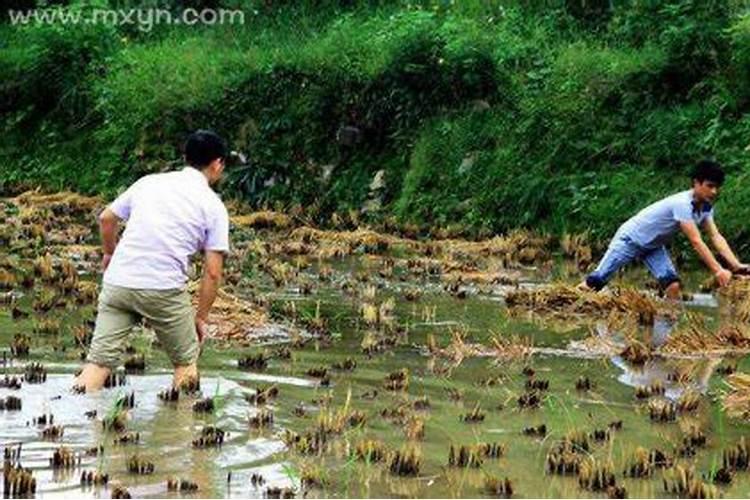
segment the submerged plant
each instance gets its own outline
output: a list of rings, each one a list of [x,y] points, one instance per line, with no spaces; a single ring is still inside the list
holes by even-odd
[[[665,392],[665,388],[662,382],[657,380],[649,385],[645,386],[637,386],[635,390],[635,397],[638,399],[647,399],[654,396],[662,396]]]
[[[65,446],[61,446],[54,451],[52,456],[49,460],[50,466],[54,469],[69,469],[74,467],[80,463],[80,457],[77,458],[71,450]]]
[[[539,437],[545,437],[547,433],[547,428],[545,424],[541,424],[537,426],[526,427],[521,431],[525,435]]]
[[[478,401],[470,412],[465,414],[460,417],[463,422],[470,423],[476,423],[484,421],[485,417],[485,413],[481,411],[480,403]]]
[[[192,442],[192,446],[195,448],[200,448],[217,447],[223,444],[225,435],[225,431],[220,428],[213,426],[207,426],[202,429],[200,433]]]
[[[690,468],[686,468],[680,465],[676,465],[664,471],[663,482],[665,492],[669,493],[676,494],[683,498],[719,498],[719,492],[714,485],[706,483],[695,477],[694,469]]]
[[[512,498],[514,491],[512,483],[507,477],[502,479],[492,476],[486,476],[484,480],[484,489],[485,493],[493,497],[502,498]]]
[[[403,391],[408,389],[409,383],[409,373],[408,369],[404,368],[390,373],[385,377],[383,384],[385,389],[391,391]]]
[[[691,412],[696,410],[700,405],[700,400],[701,396],[697,391],[691,390],[687,390],[679,397],[676,403],[677,410],[682,413]]]
[[[95,486],[106,485],[109,481],[109,475],[98,471],[82,471],[80,479],[80,484],[83,486],[88,486],[97,485]]]
[[[659,450],[655,449],[648,450],[642,447],[637,447],[633,455],[623,474],[627,477],[651,477],[656,469],[670,467],[672,464],[672,460]]]
[[[726,448],[722,451],[722,459],[723,467],[727,469],[741,471],[750,469],[750,449],[747,444],[745,436],[742,436],[734,445]]]
[[[274,420],[274,415],[272,411],[265,409],[261,409],[254,415],[248,417],[248,422],[250,427],[256,429],[272,427]]]
[[[265,369],[268,363],[269,357],[265,351],[247,355],[243,357],[238,360],[238,366],[240,369],[261,371]]]
[[[654,399],[649,402],[649,413],[651,421],[662,422],[672,422],[676,420],[677,408],[673,402],[662,399]]]
[[[367,439],[357,443],[354,449],[354,456],[358,459],[370,463],[375,463],[383,461],[387,455],[387,449],[385,444],[381,441]]]
[[[593,384],[587,376],[579,376],[576,382],[575,386],[576,390],[581,391],[587,391],[592,390]]]
[[[37,483],[30,468],[23,468],[20,464],[13,466],[10,462],[6,462],[3,471],[3,494],[4,498],[30,498],[35,496]]]
[[[167,481],[167,491],[178,492],[194,492],[198,490],[198,485],[194,482],[189,480],[183,479],[169,478]]]
[[[417,448],[407,445],[399,450],[393,451],[389,459],[388,468],[392,474],[400,476],[416,476],[419,474],[422,462],[421,456]]]
[[[616,481],[611,462],[602,461],[589,457],[580,464],[578,475],[578,481],[580,486],[584,489],[594,491],[605,491],[616,486]]]
[[[132,455],[127,462],[127,468],[128,472],[132,474],[145,475],[149,475],[154,473],[155,467],[153,463],[146,460],[142,459],[137,455]]]
[[[629,343],[620,354],[622,358],[628,361],[634,365],[642,365],[651,358],[651,351],[647,345],[635,339],[630,339]]]

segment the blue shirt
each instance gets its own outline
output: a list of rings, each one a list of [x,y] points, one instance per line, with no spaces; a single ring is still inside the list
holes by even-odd
[[[713,218],[713,207],[708,203],[704,202],[699,208],[694,200],[692,189],[677,193],[654,203],[643,209],[623,224],[617,234],[626,236],[645,249],[654,249],[662,246],[669,242],[674,234],[680,227],[681,222],[693,222],[700,227],[704,222]]]

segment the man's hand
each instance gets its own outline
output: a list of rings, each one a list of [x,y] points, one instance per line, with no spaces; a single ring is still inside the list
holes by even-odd
[[[726,269],[722,268],[715,275],[718,283],[720,287],[727,286],[731,280],[732,276],[732,272]]]
[[[100,235],[101,235],[103,249],[102,266],[102,271],[106,270],[110,262],[117,243],[117,236],[119,221],[119,219],[115,213],[107,207],[99,216]]]
[[[733,274],[738,275],[746,276],[750,275],[750,265],[742,263],[741,263],[733,269],[732,270]]]
[[[203,268],[203,274],[199,288],[198,294],[199,298],[196,313],[196,318],[201,318],[205,321],[215,299],[222,275],[223,265],[223,254],[220,252],[210,251],[206,251]]]
[[[206,335],[207,327],[205,319],[200,318],[196,317],[195,321],[196,331],[199,343],[202,343]]]
[[[101,266],[102,271],[106,271],[107,268],[110,262],[112,257],[112,253],[104,253],[103,256]]]

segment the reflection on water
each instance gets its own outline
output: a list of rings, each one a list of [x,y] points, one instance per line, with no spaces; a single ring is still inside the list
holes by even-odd
[[[660,357],[653,357],[640,366],[633,365],[618,355],[610,358],[612,363],[623,371],[617,378],[622,383],[631,387],[647,386],[660,382],[665,388],[665,397],[675,400],[688,389],[693,389],[705,393],[708,389],[709,380],[714,370],[721,362],[721,358],[694,359],[688,360],[671,360]],[[650,331],[650,343],[652,348],[658,348],[666,343],[676,324],[675,320],[665,317],[657,316]],[[674,374],[685,374],[684,378]]]
[[[109,472],[114,481],[126,485],[135,496],[168,496],[165,480],[169,477],[189,478],[200,485],[201,496],[222,495],[227,486],[226,474],[235,467],[247,467],[267,459],[286,448],[281,441],[266,437],[248,440],[246,418],[250,409],[243,396],[246,391],[237,382],[218,377],[202,377],[201,382],[205,394],[213,396],[218,403],[219,409],[214,416],[200,416],[192,412],[191,405],[195,398],[183,398],[176,403],[163,403],[155,395],[171,383],[171,375],[128,376],[127,386],[104,390],[91,396],[70,393],[73,375],[49,375],[47,383],[36,385],[25,384],[12,394],[23,399],[22,411],[0,413],[0,446],[22,444],[22,465],[33,469],[38,483],[38,492],[46,496],[69,495],[72,489],[85,496],[96,497],[101,493],[98,488],[80,489],[79,482],[81,471],[101,468]],[[127,429],[140,434],[139,444],[114,445],[114,434],[102,431],[101,419],[109,412],[117,395],[135,392],[135,407],[128,412]],[[80,457],[80,464],[68,470],[52,470],[48,459],[61,443],[40,440],[41,428],[31,424],[32,419],[43,414],[53,414],[55,423],[64,427],[63,443]],[[191,446],[192,439],[203,426],[210,424],[219,426],[227,432],[225,443],[220,449],[196,449]],[[156,473],[148,476],[133,476],[126,474],[126,459],[134,454],[156,463]],[[237,481],[236,473],[230,485],[234,497],[261,497],[246,481]],[[85,450],[100,445],[104,446],[104,453],[98,457],[86,456]],[[274,484],[278,478],[285,486],[280,474],[269,474],[266,484]],[[83,414],[95,410],[98,417],[89,421]]]

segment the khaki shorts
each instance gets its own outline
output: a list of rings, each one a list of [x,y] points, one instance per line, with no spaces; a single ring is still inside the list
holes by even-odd
[[[145,319],[154,330],[159,341],[174,365],[189,365],[197,361],[200,351],[194,319],[194,313],[189,293],[182,289],[158,290],[134,289],[104,284],[99,296],[96,324],[90,349],[86,361],[99,365],[114,368],[120,365],[133,328]]]

